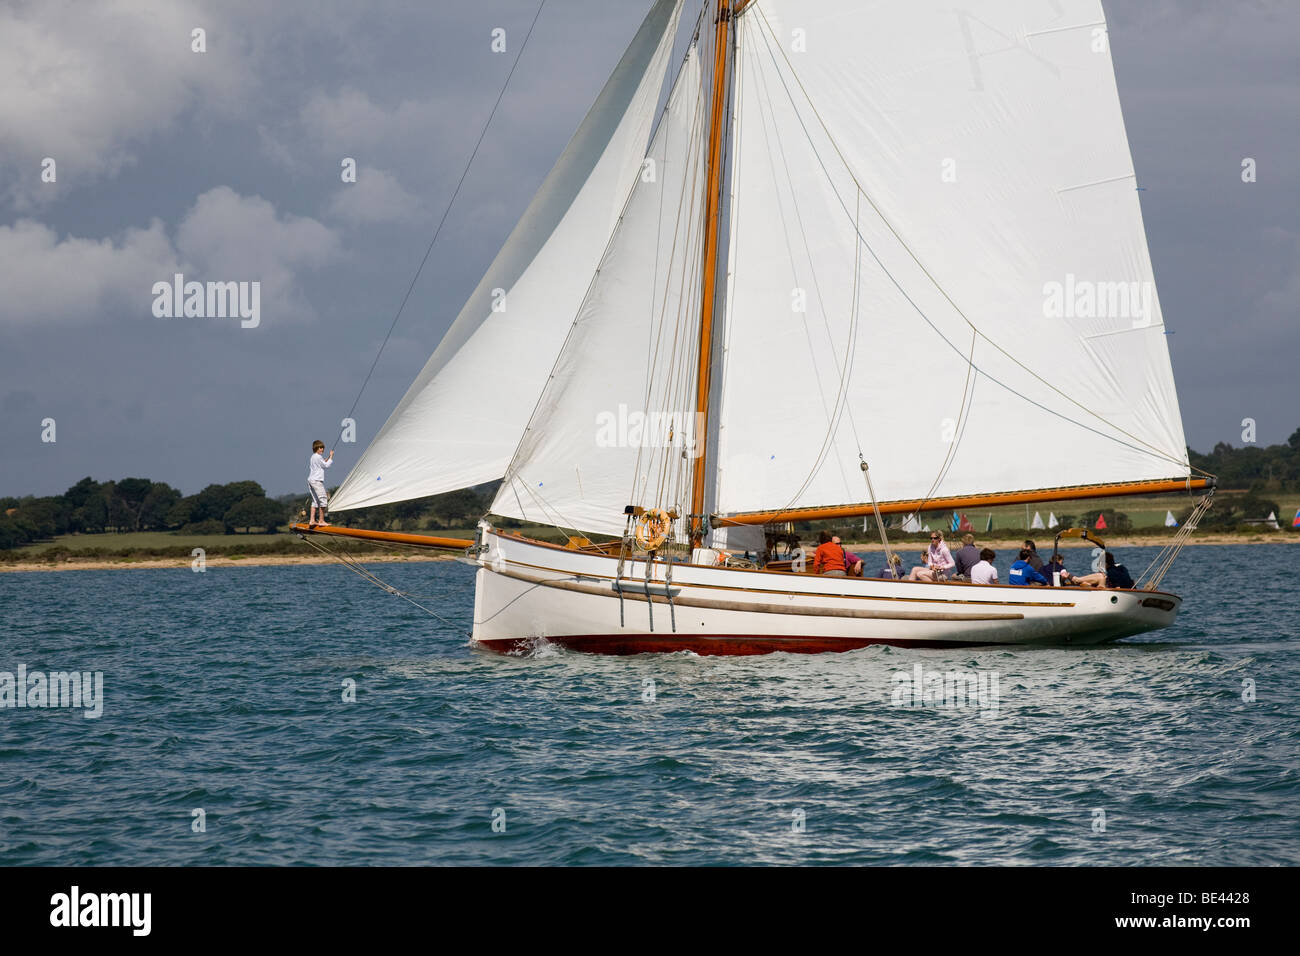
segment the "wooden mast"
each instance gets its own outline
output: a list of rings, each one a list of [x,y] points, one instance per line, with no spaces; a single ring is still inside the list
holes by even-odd
[[[727,88],[727,53],[732,0],[717,0],[715,47],[706,194],[702,298],[697,380],[695,450],[690,517],[690,535],[693,548],[702,545],[707,470],[706,466],[713,345],[713,317],[716,293],[719,211],[720,207],[723,125]]]

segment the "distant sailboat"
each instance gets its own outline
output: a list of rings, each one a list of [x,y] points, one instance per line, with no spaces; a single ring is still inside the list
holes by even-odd
[[[1163,524],[1167,527],[1177,527],[1178,523],[1171,510],[1167,510],[1166,518]]]
[[[583,123],[432,357],[336,493],[331,513],[418,498],[503,478],[489,513],[567,532],[568,546],[540,541],[482,522],[463,559],[476,567],[472,639],[508,652],[542,639],[577,649],[613,653],[686,650],[712,654],[844,650],[876,643],[926,646],[1107,641],[1171,624],[1182,599],[1156,589],[1168,563],[1153,566],[1139,590],[1017,587],[818,576],[768,562],[737,543],[795,523],[872,517],[888,553],[883,515],[906,515],[903,531],[927,530],[922,514],[982,507],[1212,489],[1190,466],[1157,297],[1139,321],[1056,293],[1081,281],[1155,289],[1110,54],[1094,40],[1104,16],[1098,0],[981,0],[977,17],[939,5],[848,0],[708,0],[700,6],[661,114],[657,105],[685,0],[657,0]],[[419,543],[418,536],[327,528],[314,533]]]
[[[1059,526],[1059,522],[1056,517],[1054,513],[1049,513],[1049,517],[1047,525],[1048,529],[1053,529]]]
[[[1108,526],[1105,520],[1104,513],[1099,514],[1094,526],[1095,530],[1106,530]]]
[[[1029,527],[1033,530],[1043,530],[1046,528],[1040,513],[1036,511]]]

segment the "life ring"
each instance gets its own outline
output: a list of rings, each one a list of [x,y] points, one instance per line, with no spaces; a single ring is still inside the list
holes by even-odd
[[[666,540],[671,528],[671,517],[661,509],[654,508],[645,510],[637,519],[634,534],[637,545],[646,551],[656,551]]]

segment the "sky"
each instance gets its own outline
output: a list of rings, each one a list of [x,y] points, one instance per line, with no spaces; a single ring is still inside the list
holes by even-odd
[[[88,474],[102,481],[135,475],[169,482],[189,494],[212,482],[257,479],[271,495],[300,490],[311,438],[332,442],[354,401],[538,7],[532,0],[443,0],[423,4],[237,0],[94,3],[0,0],[0,495],[57,494]],[[1252,419],[1258,444],[1282,443],[1300,424],[1294,381],[1300,344],[1300,4],[1286,0],[1104,0],[1110,41],[1189,446],[1204,452],[1220,441],[1243,445],[1243,420]],[[433,350],[589,107],[650,6],[650,0],[548,0],[446,225],[355,412],[361,445],[378,429]],[[245,329],[238,319],[158,318],[152,285],[179,272],[189,279],[260,279],[260,324]],[[342,182],[341,162],[356,159],[357,182]],[[1241,181],[1246,158],[1254,159],[1256,182]],[[505,30],[505,53],[491,49],[496,28]],[[205,52],[194,52],[194,29],[202,28]]]

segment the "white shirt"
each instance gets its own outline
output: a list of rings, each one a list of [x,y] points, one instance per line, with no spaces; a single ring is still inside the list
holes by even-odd
[[[988,584],[997,583],[998,579],[997,570],[990,562],[982,560],[974,565],[970,571],[970,578],[972,583],[981,584]]]
[[[313,453],[309,462],[309,473],[308,482],[318,481],[323,482],[325,477],[324,473],[324,469],[329,467],[332,463],[332,459],[326,459],[319,453]]]

